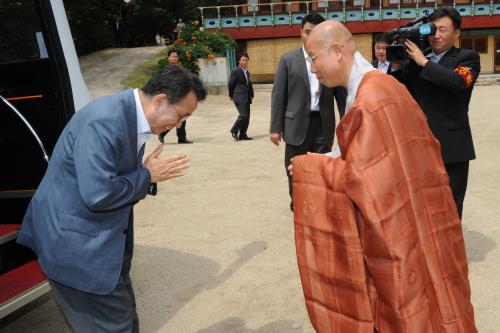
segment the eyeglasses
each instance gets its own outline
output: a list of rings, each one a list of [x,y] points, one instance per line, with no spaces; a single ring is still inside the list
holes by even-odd
[[[315,55],[311,57],[308,57],[307,59],[311,64],[315,64],[314,63],[318,56],[325,52],[330,50],[331,46],[325,48]]]
[[[179,118],[178,123],[181,123],[187,120],[191,115],[192,114],[182,115],[176,110],[176,109],[174,104],[171,104],[171,105],[178,117]]]

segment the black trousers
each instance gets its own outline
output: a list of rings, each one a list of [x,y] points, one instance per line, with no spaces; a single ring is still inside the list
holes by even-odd
[[[239,114],[238,117],[232,127],[231,130],[232,133],[238,133],[239,131],[239,137],[245,137],[247,134],[247,130],[249,125],[250,113],[250,104],[248,103],[235,103],[237,110]]]
[[[292,197],[292,178],[288,170],[288,167],[291,163],[291,159],[296,156],[305,154],[309,152],[319,153],[323,154],[331,151],[331,147],[328,147],[325,139],[322,134],[320,113],[316,111],[311,112],[309,124],[306,136],[304,142],[300,145],[296,146],[294,145],[286,144],[285,151],[285,160],[284,160],[286,172],[288,179],[290,197]]]
[[[468,161],[464,162],[456,162],[458,163],[444,164],[449,177],[449,181],[451,189],[457,208],[461,220],[462,217],[463,203],[465,196],[467,185],[468,180],[469,162]]]
[[[176,132],[178,139],[178,141],[185,140],[186,140],[187,136],[186,135],[186,121],[183,121],[183,122],[181,126],[182,127],[176,128]],[[160,140],[163,144],[164,137],[168,134],[170,130],[166,130],[168,131],[163,132],[159,135],[161,138]]]
[[[177,128],[176,129],[176,133],[179,140],[185,140],[187,138],[186,133],[186,121],[183,121],[181,127]]]

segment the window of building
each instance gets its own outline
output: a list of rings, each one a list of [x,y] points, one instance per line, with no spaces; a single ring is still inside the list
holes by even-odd
[[[487,37],[461,37],[460,42],[460,47],[467,49],[471,49],[474,50],[479,53],[487,53],[488,51],[488,41]]]

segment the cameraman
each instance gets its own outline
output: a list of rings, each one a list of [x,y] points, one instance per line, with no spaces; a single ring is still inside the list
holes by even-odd
[[[440,143],[442,156],[449,178],[450,185],[460,218],[461,218],[468,177],[469,161],[475,159],[475,155],[468,115],[469,104],[473,88],[480,71],[480,57],[476,51],[453,47],[460,35],[461,17],[456,9],[449,7],[440,7],[428,16],[429,20],[436,25],[436,33],[428,38],[432,52],[426,55],[416,44],[409,40],[405,41],[408,58],[412,59],[392,66],[392,74],[406,86],[426,115],[431,130]]]

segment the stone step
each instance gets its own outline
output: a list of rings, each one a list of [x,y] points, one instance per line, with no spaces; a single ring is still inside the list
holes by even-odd
[[[485,75],[480,75],[475,85],[479,86],[482,85],[500,85],[500,74],[487,74]]]

